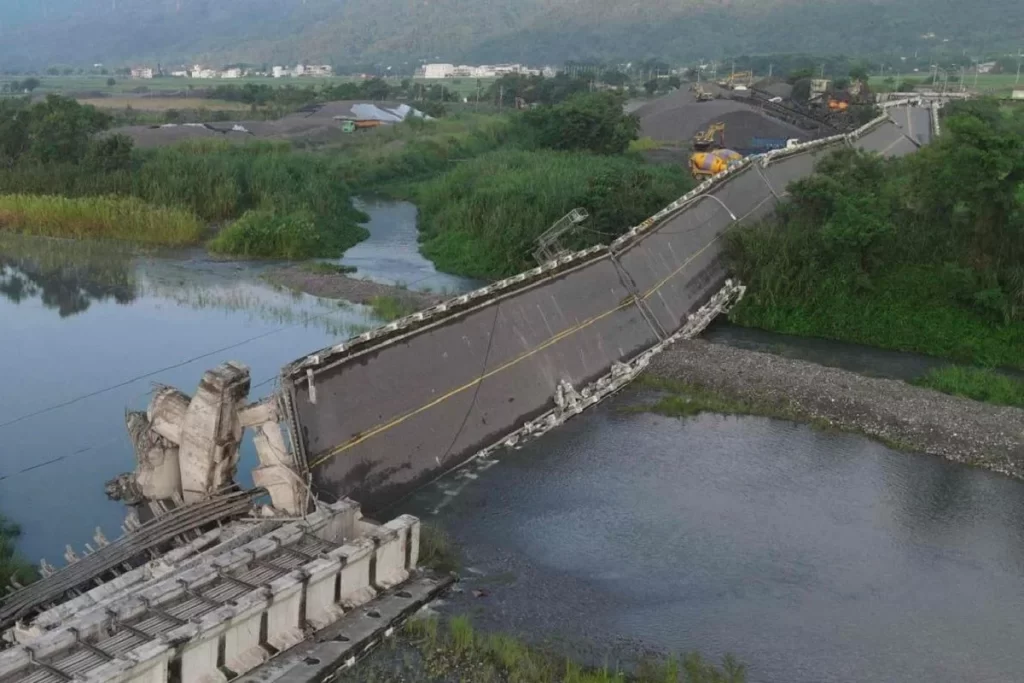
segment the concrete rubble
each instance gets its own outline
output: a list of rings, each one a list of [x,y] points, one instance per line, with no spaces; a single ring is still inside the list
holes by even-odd
[[[52,607],[4,635],[16,644],[0,653],[0,679],[3,683],[63,681],[145,683],[220,683],[248,673],[326,628],[365,632],[366,614],[379,625],[379,609],[366,606],[380,595],[388,594],[417,574],[420,521],[406,514],[382,525],[363,519],[358,504],[344,499],[295,521],[253,518],[236,520],[70,600]],[[407,592],[399,592],[402,616],[444,588],[445,581],[416,579],[418,601]],[[350,649],[364,644],[349,637]],[[364,637],[377,635],[373,628]]]

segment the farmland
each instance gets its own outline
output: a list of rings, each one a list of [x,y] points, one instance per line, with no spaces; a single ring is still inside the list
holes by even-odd
[[[1024,72],[1018,81],[1016,73],[988,74],[982,74],[964,73],[963,78],[964,87],[969,91],[1000,96],[1008,96],[1015,87],[1024,87]],[[922,84],[931,76],[931,72],[909,72],[891,75],[900,82],[910,81]],[[872,76],[869,83],[871,87],[877,90],[885,90],[887,85],[886,81],[890,76],[885,77]],[[960,73],[949,72],[948,87],[956,90],[960,84]],[[942,83],[942,75],[940,71],[939,85]]]
[[[234,102],[193,97],[182,97],[164,96],[156,97],[134,96],[121,96],[119,97],[87,98],[78,98],[79,103],[93,106],[100,109],[123,109],[130,108],[143,111],[156,111],[181,110],[203,108],[210,110],[227,111],[249,111],[250,105],[240,102]]]
[[[40,75],[39,79],[41,83],[35,93],[40,94],[54,93],[70,95],[88,93],[89,97],[101,93],[107,95],[156,93],[198,91],[212,89],[222,85],[244,86],[248,84],[303,88],[311,86],[319,88],[347,82],[358,82],[363,79],[351,76],[284,78],[260,77],[249,77],[234,79],[205,79],[173,78],[135,79],[119,76],[89,75],[54,76]],[[489,78],[452,78],[448,79],[408,79],[425,88],[438,84],[467,98],[475,97],[478,87],[483,93],[495,79]],[[387,77],[388,84],[397,85],[404,79],[396,77]],[[8,80],[21,80],[24,76],[14,76]],[[109,77],[115,80],[114,85],[108,85]]]

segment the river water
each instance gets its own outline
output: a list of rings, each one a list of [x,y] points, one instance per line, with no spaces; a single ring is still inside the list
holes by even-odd
[[[516,451],[438,482],[405,503],[404,508],[444,527],[461,550],[465,578],[445,611],[470,614],[479,627],[516,633],[590,658],[596,664],[631,660],[649,651],[665,654],[699,651],[715,659],[730,652],[750,666],[750,682],[823,683],[855,681],[1004,682],[1024,680],[1019,644],[1024,635],[1024,491],[1016,481],[928,456],[900,454],[859,436],[820,432],[804,426],[761,418],[708,415],[679,419],[621,411],[633,397],[625,394]]]
[[[1024,679],[1024,664],[1016,653],[1024,626],[1024,488],[1006,478],[928,457],[895,453],[866,439],[766,419],[705,416],[680,420],[619,410],[636,396],[623,395],[523,448],[445,477],[404,504],[402,508],[442,523],[461,546],[467,570],[449,609],[470,612],[482,625],[564,643],[592,657],[631,657],[648,649],[663,653],[698,650],[714,657],[729,651],[750,665],[752,682],[819,683],[846,681],[1014,681]],[[23,526],[21,548],[28,557],[58,563],[67,542],[80,550],[97,526],[115,537],[125,510],[103,496],[103,482],[134,464],[123,424],[125,408],[143,409],[154,382],[192,391],[204,370],[232,358],[251,366],[256,397],[269,391],[283,363],[376,324],[368,309],[275,289],[260,278],[267,265],[212,261],[201,252],[142,254],[95,245],[2,236],[0,254],[0,511]],[[361,275],[436,291],[465,289],[471,282],[437,274],[416,252],[415,211],[410,205],[367,202],[372,237],[344,257]],[[718,327],[710,333],[718,341],[796,354],[819,354],[818,360],[897,376],[918,374],[932,359],[848,349],[763,336]],[[246,447],[240,472],[244,484],[255,457]]]
[[[100,244],[0,235],[0,513],[22,525],[21,549],[28,558],[60,564],[66,543],[80,551],[98,525],[110,538],[118,535],[125,508],[104,498],[103,482],[133,467],[133,455],[124,427],[124,410],[145,408],[154,383],[170,384],[191,394],[205,370],[227,360],[240,360],[251,367],[254,399],[271,391],[281,366],[305,354],[379,325],[367,307],[326,300],[273,287],[260,277],[273,264],[212,261],[202,250],[149,254]],[[346,255],[360,270],[355,275],[387,282],[402,279],[412,288],[434,287],[460,291],[473,285],[470,281],[440,274],[416,250],[415,208],[410,205],[367,202],[363,207],[370,215],[370,238]],[[240,467],[240,480],[246,484],[256,456],[248,443]]]

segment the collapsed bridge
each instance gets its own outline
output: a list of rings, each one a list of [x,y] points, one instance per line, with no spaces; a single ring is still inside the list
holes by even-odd
[[[722,238],[731,227],[765,219],[785,197],[788,184],[811,173],[819,157],[845,145],[899,157],[930,141],[938,129],[937,106],[918,100],[885,104],[883,115],[857,131],[750,158],[707,181],[607,246],[561,255],[536,268],[450,300],[294,362],[282,370],[280,389],[264,400],[247,403],[251,380],[247,367],[231,361],[205,373],[193,396],[165,386],[156,391],[147,410],[126,415],[138,462],[135,470],[108,483],[108,494],[145,508],[154,518],[144,523],[132,511],[123,537],[110,543],[100,533],[82,558],[68,547],[68,567],[58,570],[43,562],[43,579],[9,595],[0,607],[0,632],[12,646],[0,650],[0,682],[75,680],[136,683],[321,680],[354,660],[451,581],[418,574],[419,520],[405,515],[384,524],[362,519],[361,507],[381,510],[428,480],[478,455],[541,434],[625,386],[669,343],[695,335],[743,295],[743,286],[728,279]],[[234,481],[244,430],[251,430],[258,459],[253,491],[239,492]],[[272,504],[256,503],[266,491]]]
[[[485,449],[514,444],[524,436],[542,432],[622,386],[673,336],[693,336],[742,293],[742,288],[728,280],[722,238],[729,229],[765,219],[785,197],[788,184],[812,173],[818,158],[846,145],[888,156],[905,156],[930,141],[938,126],[938,103],[906,100],[884,104],[881,116],[850,134],[834,136],[746,160],[695,189],[610,244],[570,254],[298,360],[282,369],[281,410],[299,468],[318,494],[353,497],[371,510],[391,503],[432,478]]]

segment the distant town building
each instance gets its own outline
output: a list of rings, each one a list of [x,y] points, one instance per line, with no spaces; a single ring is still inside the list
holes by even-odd
[[[428,79],[463,78],[494,78],[509,74],[534,75],[541,75],[544,71],[537,69],[532,69],[519,64],[479,65],[479,66],[436,63],[434,64],[426,64],[415,73],[417,77]],[[555,70],[548,67],[547,70],[551,76],[555,75]]]
[[[291,71],[288,67],[282,66],[272,66],[272,76],[275,78],[280,78],[292,75]]]
[[[242,68],[230,68],[226,69],[220,73],[220,77],[226,79],[237,79],[242,77],[243,73]]]
[[[451,77],[454,73],[455,67],[453,64],[426,64],[423,68],[423,77],[427,79],[439,79]]]
[[[333,67],[330,65],[301,65],[297,68],[303,68],[304,72],[302,75],[314,77],[328,77],[333,76]]]
[[[147,67],[136,67],[131,69],[130,74],[133,79],[152,79],[154,76],[154,69]]]

